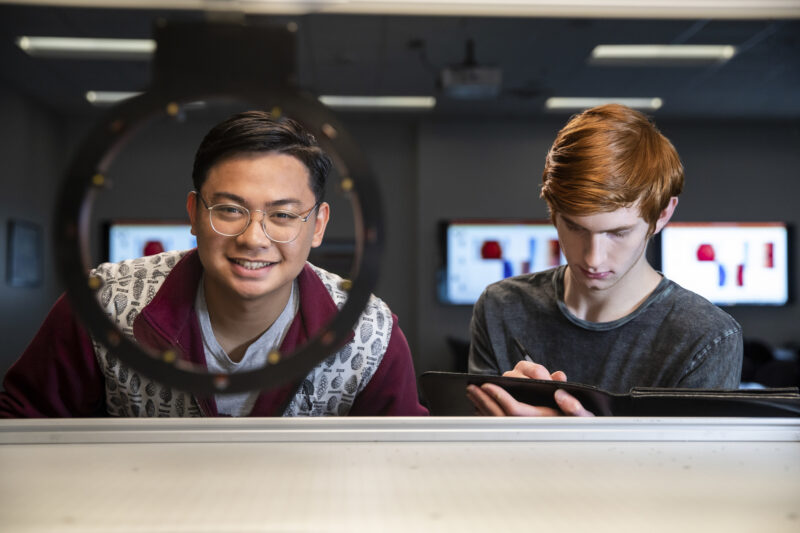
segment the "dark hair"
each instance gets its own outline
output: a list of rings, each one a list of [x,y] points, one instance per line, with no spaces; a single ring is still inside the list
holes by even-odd
[[[541,196],[548,203],[552,219],[558,213],[580,216],[613,211],[621,207],[629,207],[638,203],[641,215],[653,231],[660,214],[668,205],[670,198],[681,193],[684,181],[683,167],[674,147],[642,113],[618,104],[609,104],[589,109],[571,118],[558,134],[546,158]]]
[[[268,152],[282,153],[294,156],[309,169],[310,187],[317,202],[323,201],[326,179],[332,165],[331,160],[320,148],[314,136],[308,132],[297,122],[289,118],[274,118],[270,113],[262,111],[247,111],[235,115],[218,124],[207,133],[197,150],[194,161],[192,177],[195,190],[199,191],[206,180],[209,169],[224,159],[247,153]]]

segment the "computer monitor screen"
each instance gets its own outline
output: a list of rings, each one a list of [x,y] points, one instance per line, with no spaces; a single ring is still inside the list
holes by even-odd
[[[176,221],[149,221],[115,220],[105,224],[106,252],[106,260],[114,262],[155,254],[166,251],[190,249],[196,247],[196,237],[190,233],[191,228],[188,222]]]
[[[472,220],[452,220],[442,222],[442,247],[444,251],[444,266],[439,286],[439,298],[442,303],[468,305],[473,305],[487,285],[508,277],[545,270],[566,263],[561,253],[556,229],[549,221],[489,220]]]
[[[790,285],[789,264],[790,232],[785,223],[706,223],[672,222],[662,230],[660,237],[661,270],[666,277],[699,294],[718,305],[784,305],[789,301]]]

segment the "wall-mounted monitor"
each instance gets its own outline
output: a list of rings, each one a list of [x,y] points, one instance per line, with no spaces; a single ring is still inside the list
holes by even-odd
[[[660,253],[660,269],[666,277],[699,294],[718,305],[786,305],[790,299],[791,278],[790,273],[791,231],[787,224],[778,222],[746,223],[672,222],[663,229],[655,243]]]
[[[183,221],[153,220],[114,220],[104,223],[105,261],[116,262],[151,255],[166,251],[190,249],[196,247],[196,237],[191,234],[190,223]]]
[[[508,277],[545,270],[566,263],[560,248],[556,228],[547,220],[461,219],[440,222],[440,247],[443,253],[441,274],[438,285],[439,299],[442,303],[461,305],[473,305],[487,285]]]

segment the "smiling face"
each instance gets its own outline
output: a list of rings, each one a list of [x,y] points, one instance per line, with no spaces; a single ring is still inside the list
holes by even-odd
[[[197,236],[198,255],[204,268],[205,280],[204,286],[208,300],[232,304],[253,302],[282,308],[288,300],[292,283],[304,266],[311,248],[321,245],[329,214],[329,205],[323,202],[302,226],[299,236],[290,243],[274,243],[265,234],[260,222],[262,214],[253,212],[251,223],[243,233],[237,236],[223,236],[214,231],[210,223],[209,212],[195,194],[188,194],[187,205],[193,234]],[[225,159],[211,167],[199,193],[209,206],[223,203],[241,205],[252,211],[276,208],[297,213],[306,213],[317,203],[309,182],[309,171],[298,159],[290,155],[273,152],[241,154]]]

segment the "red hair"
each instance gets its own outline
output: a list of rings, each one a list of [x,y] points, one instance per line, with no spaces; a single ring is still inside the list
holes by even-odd
[[[684,177],[683,167],[674,147],[644,114],[622,105],[610,104],[589,109],[573,117],[559,132],[546,158],[541,195],[548,205],[552,220],[559,213],[580,216],[613,211],[622,207],[630,207],[638,204],[642,218],[649,224],[651,233],[661,213],[667,206],[671,197],[680,195],[683,187]]]

